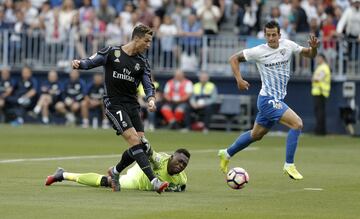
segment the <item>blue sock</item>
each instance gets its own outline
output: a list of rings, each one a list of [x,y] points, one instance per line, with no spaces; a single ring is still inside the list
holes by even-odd
[[[286,146],[286,163],[294,163],[294,157],[298,143],[298,137],[300,136],[301,132],[301,130],[290,129],[288,133],[287,141]]]
[[[230,145],[227,149],[228,154],[232,157],[233,155],[247,147],[247,146],[253,142],[253,141],[251,138],[251,130],[248,131],[240,135],[231,146]]]

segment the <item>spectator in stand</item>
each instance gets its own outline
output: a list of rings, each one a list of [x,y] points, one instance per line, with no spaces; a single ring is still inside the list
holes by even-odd
[[[61,101],[62,93],[62,88],[60,83],[58,79],[58,75],[56,71],[52,70],[48,72],[48,77],[47,81],[45,81],[41,87],[41,94],[37,103],[33,110],[33,111],[36,116],[41,112],[42,118],[41,120],[43,124],[49,124],[50,121],[49,116],[49,111],[51,110],[55,111],[55,106],[57,102]]]
[[[100,0],[100,5],[98,9],[96,11],[96,15],[99,20],[101,20],[107,24],[114,20],[116,16],[116,11],[112,6],[108,4],[108,0]]]
[[[177,69],[172,80],[171,78],[166,84],[164,90],[164,100],[165,102],[161,109],[162,114],[168,124],[170,128],[174,129],[179,128],[182,123],[187,129],[190,125],[189,122],[190,122],[188,117],[189,115],[188,110],[189,112],[189,100],[192,94],[193,89],[193,85],[191,81],[186,78],[183,71],[179,69]]]
[[[196,70],[197,68],[198,62],[198,58],[201,51],[201,38],[203,34],[203,30],[201,24],[197,19],[196,15],[194,14],[190,14],[186,21],[183,23],[182,28],[179,33],[180,39],[180,45],[182,46],[181,63],[181,68],[185,70]]]
[[[175,58],[174,52],[175,46],[174,48],[175,42],[175,36],[177,35],[178,31],[178,30],[175,24],[173,24],[172,20],[170,16],[171,15],[165,15],[163,19],[163,23],[160,25],[159,30],[157,33],[157,37],[161,38],[160,39],[162,52],[161,53],[162,61],[161,59],[162,66],[166,68],[170,68],[174,66]]]
[[[77,54],[77,56],[79,56],[83,58],[87,57],[86,56],[85,48],[83,43],[83,39],[84,31],[86,30],[83,30],[81,25],[79,13],[76,13],[73,17],[73,19],[70,28],[70,36],[71,34],[73,41],[74,39],[74,44]]]
[[[104,113],[104,108],[102,99],[105,93],[105,91],[103,83],[103,75],[100,73],[98,73],[93,76],[93,81],[88,88],[86,92],[86,95],[81,103],[82,121],[82,127],[84,128],[88,128],[89,126],[89,112],[94,116],[92,120],[92,126],[94,129],[98,128],[98,124],[102,121],[102,126],[103,128],[107,128],[109,127],[109,123]]]
[[[187,20],[190,15],[192,14],[196,14],[196,9],[194,8],[192,0],[184,0],[183,5],[184,3],[184,5],[181,12],[181,20],[183,21]]]
[[[193,89],[193,93],[190,99],[190,104],[193,112],[197,114],[199,121],[202,121],[204,125],[203,128],[203,133],[207,133],[208,132],[210,120],[212,115],[214,111],[214,104],[216,101],[218,92],[215,84],[209,81],[209,75],[205,72],[201,72],[199,76],[199,82],[194,85]]]
[[[134,11],[134,4],[133,6],[132,2],[128,1],[129,2],[126,2],[124,9],[125,10],[119,13],[121,14],[119,14],[121,18],[123,25],[126,24],[130,24],[132,21],[132,17],[131,19],[132,14]]]
[[[91,17],[92,17],[95,12],[95,10],[93,6],[92,5],[91,0],[83,0],[83,4],[80,8],[79,11],[79,18],[81,23],[87,21],[89,21]]]
[[[93,54],[97,52],[99,48],[98,47],[99,39],[101,39],[104,35],[105,37],[106,29],[106,22],[100,19],[94,14],[93,14],[88,21],[81,24],[83,29],[84,30],[87,41],[88,44],[91,45],[90,49],[90,53]]]
[[[117,16],[114,21],[110,22],[106,27],[106,33],[105,33],[107,41],[107,45],[111,46],[115,46],[124,44],[127,42],[125,36],[124,31],[122,28],[122,21],[123,23],[121,16]]]
[[[0,31],[5,29],[9,29],[11,26],[7,23],[5,22],[4,15],[4,10],[0,5]]]
[[[23,0],[21,6],[21,10],[24,15],[24,22],[29,26],[33,26],[37,21],[38,14],[39,14],[37,9],[34,7],[33,6],[31,1],[29,0]]]
[[[23,62],[22,61],[20,56],[22,48],[22,39],[24,39],[25,35],[25,31],[28,30],[29,26],[24,22],[24,15],[20,10],[16,10],[16,21],[13,28],[13,32],[11,33],[10,40],[10,57],[14,60],[19,63]]]
[[[30,29],[29,33],[32,34],[32,31],[35,30],[43,30],[44,27],[43,24],[46,19],[49,19],[49,16],[53,16],[48,12],[51,12],[51,10],[49,2],[45,1],[47,2],[42,3],[42,4],[39,8],[39,12],[35,18],[33,20],[30,25]]]
[[[315,35],[313,36],[319,37],[320,32],[320,28],[318,24],[319,23],[317,18],[311,18],[309,25],[310,29],[310,34]]]
[[[131,22],[129,23],[122,22],[122,28],[124,32],[125,40],[125,42],[129,42],[132,36],[132,32],[134,28],[138,23],[139,25],[139,16],[137,12],[133,12],[132,14],[131,12]]]
[[[269,22],[273,20],[279,23],[280,26],[282,29],[283,25],[284,16],[281,15],[281,12],[279,7],[276,6],[271,8],[270,15],[266,18],[267,22]]]
[[[329,64],[331,64],[334,66],[336,62],[335,61],[337,55],[336,48],[336,40],[335,42],[337,35],[336,30],[336,26],[334,23],[334,19],[332,15],[327,13],[327,17],[324,21],[322,25],[321,31],[323,39],[322,41],[323,43],[323,52],[327,59]]]
[[[10,71],[8,68],[4,68],[1,70],[0,87],[0,122],[3,122],[5,118],[3,117],[4,113],[6,110],[7,103],[7,99],[12,93],[15,83],[10,77]]]
[[[358,60],[359,58],[360,49],[359,45],[360,39],[360,0],[352,0],[351,5],[351,7],[347,8],[344,12],[339,21],[337,25],[337,29],[336,29],[338,34],[342,34],[345,33],[345,37],[347,42],[348,42],[348,49],[349,59],[352,60]]]
[[[37,80],[32,76],[32,72],[29,67],[25,66],[22,70],[21,75],[21,79],[15,84],[13,92],[9,98],[8,96],[9,109],[10,107],[17,118],[10,123],[15,126],[24,124],[24,119],[25,113],[35,105],[38,85]]]
[[[79,72],[76,70],[72,70],[69,76],[69,80],[65,83],[63,95],[63,101],[58,102],[55,106],[56,111],[64,115],[66,115],[65,116],[67,120],[67,124],[74,124],[76,121],[75,113],[76,114],[79,112],[81,107],[80,102],[84,99],[85,93],[85,85],[84,81],[80,78]]]
[[[309,30],[309,25],[307,17],[305,10],[301,7],[300,2],[300,0],[292,0],[292,8],[290,16],[290,22],[293,26],[293,30],[294,29],[296,33],[301,33],[306,34],[306,37]]]
[[[139,21],[147,26],[152,27],[152,20],[153,20],[155,15],[148,5],[148,0],[139,0],[138,3],[138,7],[136,11],[137,12],[139,17],[138,16]]]
[[[289,18],[289,17],[291,14],[291,5],[290,0],[282,0],[282,4],[281,2],[279,6],[281,16],[285,18]]]
[[[61,8],[59,12],[59,25],[61,30],[64,30],[69,31],[70,27],[73,17],[77,12],[74,8],[74,5],[72,0],[63,0],[63,2]]]
[[[304,10],[305,11],[307,16],[307,20],[310,25],[311,21],[311,20],[315,18],[316,22],[317,21],[318,26],[320,23],[320,21],[317,13],[317,9],[315,0],[302,0],[301,2],[301,6]]]
[[[246,7],[250,7],[251,3],[251,0],[234,0],[234,11],[236,11],[236,15],[235,32],[237,33],[244,32],[243,30],[242,32],[243,25],[243,21],[244,17],[246,10],[245,12]]]
[[[331,9],[329,8],[325,8],[325,5],[321,4],[318,4],[317,7],[317,17],[319,18],[320,24],[321,25],[323,21],[327,18],[327,14],[331,14],[334,12],[329,13],[331,12],[327,13],[327,10],[332,10],[332,7]]]
[[[174,12],[170,15],[172,19],[178,30],[181,29],[182,22],[183,18],[182,20],[182,16],[181,14],[183,9],[182,5],[179,4],[175,6]]]
[[[341,18],[343,13],[342,9],[338,6],[337,5],[334,9],[334,24],[337,25]]]
[[[4,22],[10,25],[10,26],[14,25],[17,20],[15,13],[15,11],[14,7],[13,0],[5,0],[3,4],[4,6]]]
[[[221,17],[221,13],[219,7],[213,5],[212,0],[205,0],[205,4],[197,10],[197,15],[200,19],[201,22],[203,26],[204,34],[209,35],[213,35],[218,34],[219,31],[218,26],[218,21],[219,21]]]

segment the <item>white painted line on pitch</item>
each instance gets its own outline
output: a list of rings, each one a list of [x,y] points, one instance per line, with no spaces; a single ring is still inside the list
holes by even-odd
[[[34,158],[30,158],[16,159],[0,160],[0,164],[5,163],[9,163],[28,162],[34,162],[49,161],[66,160],[85,159],[93,159],[112,158],[117,158],[122,154],[112,154],[108,155],[98,155],[78,156],[74,156],[58,157],[54,157]],[[216,152],[219,150],[217,149],[206,149],[204,150],[190,150],[190,153],[211,153]],[[245,149],[245,151],[254,151],[259,149],[256,147],[253,147]],[[165,152],[168,153],[173,153],[171,152]]]
[[[311,191],[323,191],[323,189],[321,188],[304,188],[304,190]]]

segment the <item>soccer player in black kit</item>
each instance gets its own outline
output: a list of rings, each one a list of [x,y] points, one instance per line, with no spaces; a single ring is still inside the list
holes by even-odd
[[[146,96],[148,110],[152,112],[156,110],[155,101],[155,89],[151,80],[150,67],[147,59],[143,54],[151,45],[153,31],[147,26],[140,24],[134,28],[131,41],[125,45],[110,47],[105,47],[87,59],[77,60],[73,60],[72,65],[74,69],[91,69],[99,66],[103,66],[105,71],[105,89],[104,102],[106,115],[112,123],[117,135],[121,135],[128,143],[130,147],[122,153],[122,157],[119,163],[115,166],[109,168],[108,173],[111,178],[111,186],[114,191],[120,191],[119,177],[119,173],[135,161],[136,161],[140,167],[149,179],[156,192],[161,193],[169,186],[168,182],[162,181],[155,176],[149,162],[147,153],[151,150],[150,146],[144,136],[144,127],[140,117],[140,106],[137,100],[137,88],[140,83],[143,85]]]

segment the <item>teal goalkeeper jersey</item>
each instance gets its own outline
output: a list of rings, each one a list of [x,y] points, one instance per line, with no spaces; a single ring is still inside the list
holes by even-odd
[[[184,171],[178,174],[173,175],[169,175],[167,171],[167,165],[169,160],[171,156],[165,153],[157,153],[154,151],[152,156],[150,160],[154,173],[160,180],[169,182],[169,186],[168,191],[181,191],[183,186],[186,185],[187,177]],[[134,166],[127,170],[127,174],[120,177],[120,184],[122,188],[127,189],[152,190],[153,190],[153,187],[149,180],[138,165],[139,164],[135,164]]]

